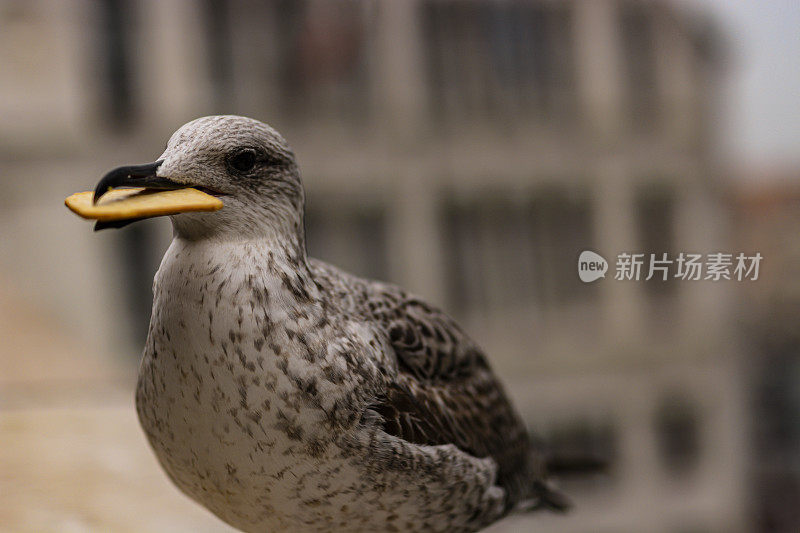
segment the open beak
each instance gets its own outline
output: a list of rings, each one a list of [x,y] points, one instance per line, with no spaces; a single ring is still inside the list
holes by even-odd
[[[157,176],[156,172],[163,162],[163,159],[152,163],[119,167],[109,172],[100,180],[95,189],[92,203],[97,204],[98,200],[105,194],[114,188],[130,188],[141,187],[149,189],[172,190],[188,187],[186,185],[177,183],[165,178]]]
[[[67,207],[81,217],[96,220],[95,230],[111,228],[120,228],[142,219],[195,211],[215,211],[223,207],[223,203],[215,194],[161,177],[157,176],[157,171],[163,162],[162,160],[147,164],[120,167],[109,172],[101,179],[93,192],[85,192],[73,194],[64,201]]]
[[[157,176],[156,172],[164,160],[159,160],[152,163],[137,165],[123,166],[112,170],[105,175],[96,186],[93,197],[93,205],[97,203],[103,195],[115,188],[135,188],[142,187],[147,189],[168,190],[176,190],[187,186],[177,183],[165,178]],[[133,218],[111,221],[96,221],[94,231],[112,228],[121,228],[148,217]]]

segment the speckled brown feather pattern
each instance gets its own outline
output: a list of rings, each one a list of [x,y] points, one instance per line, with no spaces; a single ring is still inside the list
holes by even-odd
[[[178,488],[228,523],[247,532],[407,531],[474,532],[517,509],[534,506],[548,497],[539,455],[481,351],[449,316],[393,285],[360,279],[306,256],[303,231],[303,191],[292,152],[276,131],[249,118],[226,116],[201,118],[182,127],[169,142],[158,174],[187,185],[206,187],[222,193],[226,207],[215,213],[189,213],[172,216],[175,235],[156,276],[152,317],[137,384],[136,404],[140,422],[161,465]],[[236,175],[226,163],[226,155],[244,145],[261,153],[255,168]]]
[[[344,273],[322,262],[311,259],[310,263],[316,279],[332,293],[335,287],[345,287],[349,297],[344,299],[349,311],[377,324],[394,352],[399,370],[397,377],[371,407],[384,419],[384,430],[411,443],[429,445],[452,444],[476,457],[490,457],[498,463],[498,484],[507,491],[506,505],[509,509],[525,499],[538,497],[531,481],[545,476],[524,426],[507,398],[502,386],[491,370],[482,351],[447,314],[392,284],[362,279]]]

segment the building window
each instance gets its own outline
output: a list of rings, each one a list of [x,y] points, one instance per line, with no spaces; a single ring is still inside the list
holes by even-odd
[[[270,0],[259,3],[245,3],[228,0],[206,0],[204,12],[207,31],[209,68],[217,107],[236,108],[243,102],[250,110],[262,108],[263,114],[271,116],[282,113],[285,120],[297,121],[331,119],[351,122],[367,116],[370,100],[368,82],[368,51],[372,49],[368,29],[373,27],[374,3],[357,0]]]
[[[540,288],[539,292],[543,305],[556,306],[572,302],[580,298],[593,297],[597,285],[588,285],[580,282],[575,270],[581,250],[594,249],[593,215],[591,203],[586,196],[555,189],[544,189],[535,194],[528,205],[529,219],[533,229],[535,241],[535,263],[539,266],[537,283]]]
[[[231,11],[228,0],[205,0],[203,12],[208,46],[208,55],[207,59],[213,97],[213,105],[217,112],[226,112],[234,102],[233,73],[233,66],[234,56],[232,48],[231,23]]]
[[[460,119],[500,119],[504,126],[521,115],[527,119],[536,118],[546,120],[559,119],[560,124],[575,107],[572,9],[569,3],[517,1],[487,2],[448,0],[428,0],[422,4],[420,11],[432,115],[443,124],[455,123]]]
[[[307,248],[309,256],[323,260],[352,273],[372,279],[387,280],[389,271],[388,264],[387,230],[386,216],[383,209],[378,206],[350,205],[328,201],[321,198],[309,202],[305,217]]]
[[[135,114],[131,47],[132,49],[133,29],[135,20],[133,7],[127,0],[103,0],[100,4],[100,35],[103,73],[100,98],[104,105],[104,118],[111,127],[121,132],[130,130]]]
[[[676,476],[684,475],[694,470],[697,465],[700,455],[700,429],[699,416],[695,404],[684,396],[686,394],[671,393],[662,400],[655,414],[655,430],[662,463],[667,471]]]
[[[675,245],[676,205],[675,195],[669,188],[651,185],[639,191],[635,200],[637,223],[639,234],[640,249],[644,254],[649,268],[651,253],[659,260],[663,258],[663,254],[668,253],[667,260],[674,260],[676,253]],[[645,287],[651,295],[656,296],[673,294],[678,284],[670,277],[669,273],[674,272],[674,268],[670,266],[666,282],[663,275],[656,271],[650,280],[645,281]],[[643,270],[642,279],[646,278],[650,270]]]
[[[656,48],[656,28],[652,6],[639,2],[623,2],[619,8],[622,54],[626,101],[632,127],[640,131],[649,131],[653,129],[658,119],[659,107]]]
[[[278,90],[281,103],[296,119],[327,117],[339,119],[356,119],[365,117],[369,101],[368,72],[370,43],[367,29],[373,24],[371,3],[354,0],[278,0],[273,2],[272,14],[278,22],[272,26],[278,33],[278,52],[276,73],[279,80]]]
[[[488,306],[485,283],[486,275],[481,246],[477,242],[482,234],[480,207],[475,203],[467,203],[457,204],[453,203],[445,206],[443,226],[444,230],[443,240],[447,249],[445,253],[447,290],[449,308],[461,313],[484,309]]]
[[[800,511],[797,506],[800,496],[800,402],[800,343],[794,318],[800,311],[797,304],[775,305],[772,312],[767,315],[769,324],[757,324],[761,333],[754,359],[752,413],[753,441],[753,490],[756,495],[754,509],[758,531],[800,531]]]
[[[526,197],[486,196],[475,200],[445,205],[443,223],[447,265],[450,308],[484,312],[499,308],[508,309],[537,306],[543,308],[558,306],[594,293],[593,288],[581,283],[574,272],[581,249],[592,248],[591,210],[589,201],[583,197],[573,197],[562,191],[541,191]]]
[[[535,238],[525,205],[503,197],[495,197],[447,207],[445,215],[446,241],[452,249],[447,254],[449,279],[450,283],[449,289],[451,308],[470,311],[489,312],[495,310],[528,307],[537,299],[535,277],[538,265],[534,264]]]

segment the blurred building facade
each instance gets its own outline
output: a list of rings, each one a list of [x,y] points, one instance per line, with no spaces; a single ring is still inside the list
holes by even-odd
[[[575,274],[579,252],[591,248],[612,261],[620,252],[726,252],[730,244],[723,183],[715,161],[715,118],[722,63],[719,38],[702,18],[670,2],[619,0],[418,0],[399,2],[359,0],[207,0],[35,2],[0,2],[0,54],[5,71],[0,77],[0,156],[6,177],[0,267],[31,297],[49,303],[57,317],[103,353],[137,356],[149,311],[151,278],[170,234],[164,220],[97,235],[66,213],[52,214],[54,204],[75,190],[89,188],[108,167],[155,159],[172,130],[196,116],[217,113],[245,114],[271,123],[293,144],[306,182],[309,253],[363,275],[397,282],[446,308],[485,347],[531,427],[558,448],[599,453],[613,459],[608,475],[590,481],[563,481],[579,507],[571,518],[519,518],[499,526],[499,530],[583,531],[736,532],[750,530],[744,383],[732,329],[730,284],[705,282],[623,282],[610,278],[583,285]],[[31,270],[20,257],[39,257],[57,270]],[[62,242],[70,242],[75,255],[53,255]],[[121,325],[130,325],[131,342],[120,342]]]
[[[743,170],[752,179],[732,190],[731,198],[734,209],[734,232],[741,248],[758,249],[770,261],[764,265],[762,282],[742,295],[738,321],[747,330],[752,354],[749,362],[748,380],[752,389],[752,451],[751,482],[757,494],[754,503],[754,521],[759,531],[795,531],[800,529],[800,511],[795,503],[800,499],[800,396],[797,391],[800,380],[800,335],[797,328],[797,318],[800,314],[800,282],[797,277],[800,267],[800,189],[797,185],[800,171],[772,170],[758,172]]]

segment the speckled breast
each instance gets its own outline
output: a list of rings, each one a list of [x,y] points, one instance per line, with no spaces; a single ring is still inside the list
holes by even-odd
[[[185,492],[230,523],[237,525],[280,521],[282,515],[292,515],[298,503],[316,497],[318,480],[325,479],[327,484],[353,479],[344,451],[333,442],[335,435],[323,430],[333,421],[325,419],[334,403],[346,398],[347,389],[318,374],[331,375],[338,365],[333,347],[320,344],[305,322],[316,319],[311,311],[297,309],[283,296],[279,306],[270,304],[280,290],[262,282],[271,276],[250,271],[228,252],[223,263],[201,250],[172,245],[157,275],[152,319],[135,397],[140,421],[160,461],[172,480]],[[323,360],[310,361],[303,350],[311,350]]]

